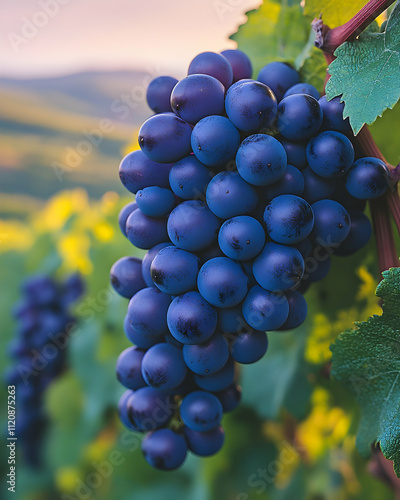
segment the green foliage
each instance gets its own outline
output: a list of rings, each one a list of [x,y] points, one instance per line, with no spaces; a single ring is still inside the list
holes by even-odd
[[[342,25],[357,13],[365,4],[365,0],[353,0],[350,2],[346,0],[305,0],[305,14],[313,18],[317,18],[321,16],[324,23],[325,24],[332,28]]]
[[[400,476],[400,429],[398,417],[400,408],[400,346],[400,268],[393,268],[383,273],[384,279],[378,287],[376,294],[384,300],[383,314],[379,316],[375,315],[364,322],[356,324],[356,329],[346,331],[340,335],[332,347],[333,355],[332,376],[344,383],[354,394],[361,407],[362,415],[357,440],[357,447],[364,456],[369,456],[371,443],[379,442],[385,457],[394,460],[395,473]]]
[[[299,53],[308,40],[310,28],[309,22],[303,15],[299,3],[275,0],[265,0],[258,10],[253,10],[247,13],[248,20],[246,24],[242,25],[236,33],[229,37],[238,43],[239,48],[248,54],[253,64],[255,78],[261,68],[270,62],[278,60],[294,62]]]
[[[356,135],[365,123],[370,124],[388,108],[393,108],[400,96],[400,88],[399,84],[400,76],[400,3],[397,3],[382,33],[367,31],[361,34],[356,40],[344,43],[335,52],[336,59],[331,63],[328,69],[331,77],[326,86],[326,93],[328,99],[341,95],[345,103],[344,117],[349,117],[353,131]]]
[[[255,408],[260,416],[267,419],[277,419],[283,407],[287,409],[297,418],[304,418],[307,413],[311,391],[311,385],[307,378],[310,368],[304,360],[304,351],[307,334],[307,326],[292,332],[273,332],[269,334],[269,340],[268,355],[256,363],[245,367],[242,372],[241,381],[243,389],[243,402]],[[267,383],[261,383],[264,379]]]

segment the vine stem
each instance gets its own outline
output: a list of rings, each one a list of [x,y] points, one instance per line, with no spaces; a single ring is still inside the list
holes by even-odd
[[[315,44],[318,48],[321,48],[324,52],[332,54],[336,49],[339,46],[346,41],[356,38],[366,27],[392,4],[396,0],[370,0],[357,14],[346,23],[338,27],[331,29],[323,24],[321,20],[313,20],[313,27],[317,34]]]

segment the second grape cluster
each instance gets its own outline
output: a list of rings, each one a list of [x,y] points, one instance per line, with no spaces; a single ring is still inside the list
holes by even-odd
[[[371,234],[371,224],[364,212],[366,201],[383,195],[388,188],[389,177],[386,165],[377,158],[360,158],[355,150],[348,120],[343,120],[343,105],[338,98],[327,102],[312,85],[300,83],[298,73],[289,65],[279,62],[267,64],[253,80],[250,59],[240,50],[229,50],[220,54],[208,52],[197,55],[190,64],[187,77],[180,81],[170,77],[159,77],[152,81],[147,92],[148,104],[155,113],[142,126],[139,133],[140,150],[128,154],[120,163],[120,178],[125,187],[137,197],[119,213],[121,230],[135,247],[149,250],[143,260],[125,256],[115,263],[111,271],[111,282],[118,293],[130,300],[124,326],[126,336],[135,345],[125,350],[118,359],[116,376],[127,389],[119,402],[121,421],[132,431],[148,433],[142,441],[142,451],[149,464],[159,469],[173,470],[183,463],[188,451],[201,456],[213,455],[222,447],[225,435],[220,424],[223,413],[234,410],[240,401],[240,389],[235,380],[235,364],[254,363],[266,353],[268,345],[267,332],[293,329],[302,324],[307,316],[307,304],[303,294],[313,282],[320,280],[328,273],[332,255],[345,256],[354,253],[367,243]]]

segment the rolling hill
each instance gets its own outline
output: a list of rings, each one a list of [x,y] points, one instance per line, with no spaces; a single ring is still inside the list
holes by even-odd
[[[21,195],[25,201],[45,200],[55,192],[80,186],[86,189],[91,197],[97,198],[109,190],[125,192],[119,181],[117,167],[123,153],[134,142],[138,127],[151,113],[145,101],[145,90],[151,77],[143,71],[121,72],[87,72],[60,77],[20,80],[0,77],[0,97],[2,104],[0,112],[0,211],[4,213],[6,204],[12,205],[12,212],[25,212],[29,202],[18,208],[16,195]]]

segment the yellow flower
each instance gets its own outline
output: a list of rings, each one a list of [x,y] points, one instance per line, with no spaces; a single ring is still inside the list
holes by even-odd
[[[69,271],[77,270],[84,274],[90,274],[94,268],[89,258],[90,240],[88,236],[82,233],[75,233],[73,234],[68,234],[61,236],[57,242],[58,251],[63,260],[64,267]]]
[[[312,410],[307,419],[303,422],[299,424],[297,435],[301,444],[307,449],[307,455],[311,460],[315,461],[324,454],[327,449],[333,449],[343,442],[347,435],[350,425],[350,419],[342,409],[338,407],[331,407],[329,394],[325,389],[317,388],[314,392],[312,398]]]
[[[68,219],[74,214],[81,214],[89,205],[88,195],[85,190],[79,189],[71,191],[65,191],[58,194],[49,200],[44,209],[34,217],[34,226],[38,231],[49,232],[60,230],[64,227]]]
[[[10,221],[0,220],[0,253],[11,251],[21,251],[28,250],[33,244],[35,239],[31,228],[19,221]]]
[[[73,493],[77,487],[77,481],[80,477],[80,473],[79,469],[72,467],[61,467],[56,471],[55,476],[55,480],[56,486],[58,490],[64,493]]]

